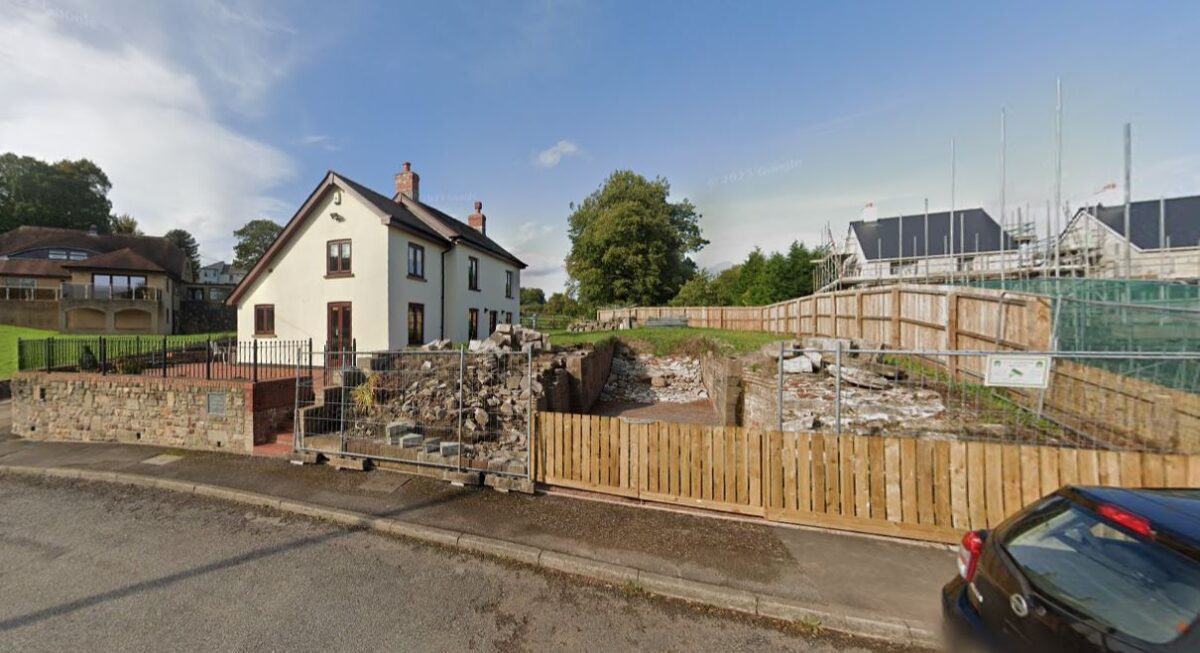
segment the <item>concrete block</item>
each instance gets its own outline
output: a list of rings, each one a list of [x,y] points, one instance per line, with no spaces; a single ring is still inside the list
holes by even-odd
[[[415,449],[422,446],[425,437],[420,434],[411,432],[405,434],[399,438],[398,445],[403,448],[408,449]]]
[[[532,495],[535,494],[535,485],[532,480],[525,478],[502,476],[494,474],[489,474],[484,476],[483,482],[485,486],[489,486],[498,491],[505,492],[513,491]]]
[[[309,451],[293,452],[288,458],[291,463],[296,465],[317,464],[320,460],[320,453]]]
[[[414,432],[418,431],[419,428],[417,424],[409,420],[397,420],[386,425],[385,430],[388,441],[393,444],[398,444],[403,437]]]
[[[459,455],[463,448],[458,442],[453,442],[441,441],[438,453],[442,456],[447,457],[455,457]]]
[[[481,474],[477,472],[459,472],[455,470],[444,470],[441,476],[442,480],[457,484],[464,485],[477,486],[481,484]]]
[[[344,456],[335,456],[328,457],[327,464],[339,470],[366,471],[369,467],[370,463],[369,459],[356,457]]]
[[[430,438],[423,441],[421,445],[423,452],[428,453],[435,453],[440,450],[441,440],[436,438]]]

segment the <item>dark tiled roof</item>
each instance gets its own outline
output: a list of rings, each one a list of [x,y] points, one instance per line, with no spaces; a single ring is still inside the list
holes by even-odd
[[[851,221],[851,228],[868,260],[932,256],[946,256],[950,233],[950,212],[935,213],[911,215],[892,217],[871,221]],[[1001,226],[981,208],[955,210],[954,241],[948,249],[952,252],[969,256],[977,252],[1001,252]],[[1010,235],[1004,234],[1004,249],[1011,250],[1017,247]],[[928,226],[928,253],[926,249],[926,222]],[[903,242],[901,251],[901,230],[903,234]]]
[[[497,243],[478,230],[433,207],[407,197],[401,196],[397,201],[402,204],[415,206],[417,215],[425,219],[446,238],[451,240],[460,239],[483,251],[508,261],[521,268],[526,268],[525,264]]]
[[[445,245],[449,244],[448,240],[416,216],[406,207],[356,182],[337,173],[333,173],[339,181],[344,183],[381,211],[390,216],[394,226],[411,231]]]
[[[161,266],[128,248],[90,257],[86,260],[71,262],[63,264],[63,268],[93,270],[136,271],[147,272],[166,272]]]
[[[128,249],[159,266],[159,271],[166,271],[181,280],[189,264],[185,254],[172,242],[160,237],[107,234],[91,234],[87,231],[33,226],[21,226],[0,235],[0,255],[10,256],[34,249],[53,248],[80,249],[100,255],[124,249]]]
[[[55,277],[67,279],[71,274],[61,266],[67,261],[43,259],[9,259],[0,261],[0,275],[10,276]]]
[[[1160,200],[1139,201],[1130,203],[1130,239],[1135,247],[1142,249],[1158,249],[1169,243],[1171,249],[1200,246],[1200,195],[1165,200],[1163,224],[1166,240],[1160,245]],[[1124,220],[1124,204],[1111,207],[1099,206],[1097,219],[1122,237],[1125,233]]]

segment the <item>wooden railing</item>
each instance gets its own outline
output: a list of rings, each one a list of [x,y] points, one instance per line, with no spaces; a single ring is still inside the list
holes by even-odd
[[[948,543],[956,542],[964,529],[993,528],[1020,508],[1066,484],[1138,487],[1200,487],[1200,455],[1180,455],[880,436],[842,436],[662,422],[638,423],[610,417],[542,412],[537,417],[534,445],[534,478],[539,483],[645,500],[763,517],[769,520]]]

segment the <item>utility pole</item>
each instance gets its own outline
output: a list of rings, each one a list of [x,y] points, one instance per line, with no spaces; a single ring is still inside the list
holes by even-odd
[[[1054,223],[1056,232],[1054,241],[1055,253],[1055,278],[1061,277],[1061,243],[1058,239],[1058,226],[1062,208],[1062,91],[1061,78],[1056,78],[1056,85],[1057,100],[1056,105],[1056,170],[1054,207],[1055,215]]]
[[[1006,204],[1006,118],[1005,109],[1002,107],[1000,118],[1000,131],[1001,141],[1000,162],[1001,174],[1000,197],[1000,246],[1001,250],[1000,271],[1001,289],[1005,290],[1005,279],[1007,262],[1006,255],[1006,248],[1007,232],[1005,228]]]
[[[929,203],[928,198],[924,198],[924,249],[923,254],[925,258],[925,275],[927,282],[929,277],[929,262],[930,258],[929,243]]]

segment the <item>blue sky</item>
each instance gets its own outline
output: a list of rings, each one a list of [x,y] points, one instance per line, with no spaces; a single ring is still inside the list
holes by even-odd
[[[1134,198],[1200,193],[1200,91],[1192,81],[1200,53],[1194,34],[1200,14],[1198,3],[913,3],[453,2],[242,3],[229,0],[168,3],[0,0],[0,148],[46,158],[91,157],[110,173],[115,210],[131,212],[152,234],[180,225],[197,233],[207,260],[231,257],[232,229],[256,216],[285,221],[329,168],[387,193],[402,162],[411,160],[422,177],[422,198],[461,217],[480,199],[489,217],[489,233],[531,263],[523,283],[557,291],[562,285],[569,203],[583,198],[617,167],[670,179],[674,195],[697,203],[710,244],[698,259],[714,269],[741,259],[750,248],[777,249],[796,238],[816,245],[827,222],[837,235],[872,202],[880,216],[919,210],[925,197],[938,210],[950,203],[950,138],[957,139],[957,206],[982,205],[996,213],[999,201],[999,111],[1008,111],[1008,204],[1042,211],[1052,194],[1055,77],[1064,85],[1064,198],[1076,204],[1119,196],[1094,192],[1122,176],[1122,123],[1134,123]]]

